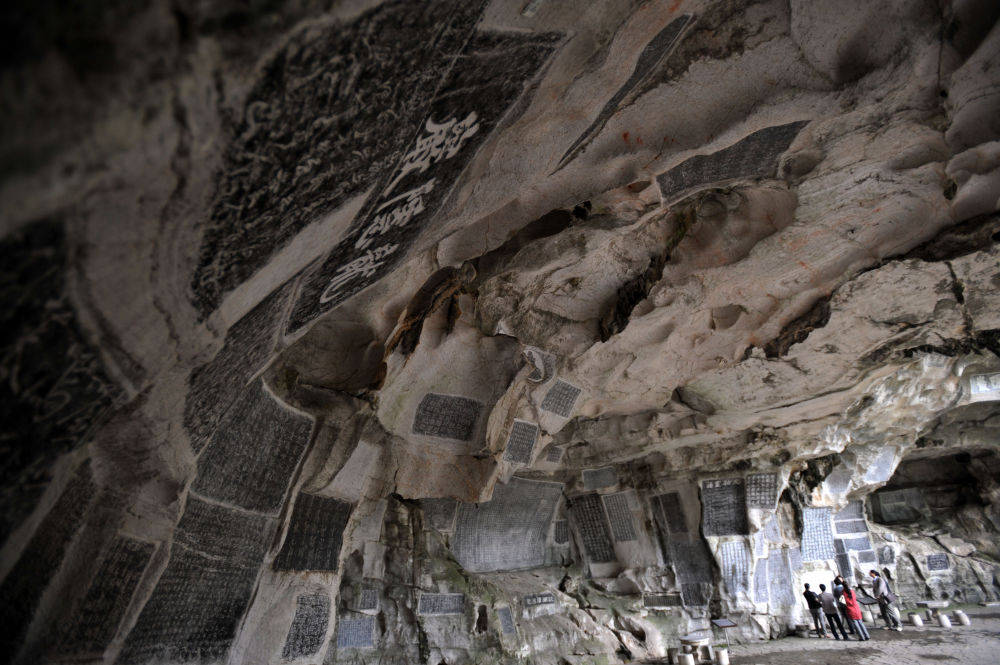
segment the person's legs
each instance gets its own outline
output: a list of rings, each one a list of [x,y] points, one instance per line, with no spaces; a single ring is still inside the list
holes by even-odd
[[[879,600],[878,603],[880,610],[881,615],[885,623],[884,629],[892,629],[892,624],[888,609],[888,603],[882,600]]]
[[[839,614],[833,614],[828,617],[829,623],[830,621],[831,630],[834,634],[836,636],[838,629],[844,640],[849,638],[841,620]]]
[[[822,637],[825,636],[825,630],[822,617],[822,611],[818,608],[814,609],[810,608],[810,612],[814,622],[814,626],[818,637]]]
[[[870,639],[870,637],[864,624],[863,620],[855,619],[850,621],[851,622],[859,641],[862,641]]]
[[[855,634],[855,630],[852,619],[851,621],[846,613],[845,609],[842,607],[838,609],[840,609],[840,617],[843,624],[846,624],[848,630],[852,635]]]
[[[890,603],[887,608],[888,615],[892,621],[893,628],[898,631],[901,630],[901,618],[899,610],[895,606]]]

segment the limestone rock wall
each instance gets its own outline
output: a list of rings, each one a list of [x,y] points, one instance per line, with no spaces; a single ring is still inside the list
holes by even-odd
[[[924,597],[973,602],[998,599],[1000,352],[1000,141],[998,77],[999,11],[995,2],[714,0],[580,3],[497,0],[87,3],[61,8],[17,0],[0,24],[6,51],[0,68],[0,240],[2,471],[0,498],[0,661],[14,663],[615,663],[663,656],[678,637],[724,615],[737,621],[736,640],[777,638],[803,621],[800,585],[884,570],[908,607]]]

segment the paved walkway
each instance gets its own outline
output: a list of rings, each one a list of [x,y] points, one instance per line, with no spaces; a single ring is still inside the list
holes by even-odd
[[[942,629],[936,624],[917,628],[905,624],[902,632],[888,631],[868,625],[872,640],[865,642],[850,641],[846,642],[830,639],[790,637],[763,643],[732,646],[731,661],[733,665],[922,665],[934,663],[961,665],[1000,665],[1000,607],[965,609],[973,624],[968,627],[956,625],[949,629]]]

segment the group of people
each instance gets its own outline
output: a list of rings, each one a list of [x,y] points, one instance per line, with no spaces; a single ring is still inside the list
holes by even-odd
[[[828,624],[833,637],[838,640],[849,640],[848,631],[856,637],[858,641],[866,641],[871,638],[864,623],[856,592],[850,588],[842,576],[838,575],[834,579],[829,591],[824,583],[819,585],[819,593],[812,591],[809,584],[804,585],[804,596],[813,619],[815,629],[818,637],[826,637],[826,625]],[[872,581],[872,595],[878,603],[887,629],[902,631],[900,616],[895,606],[897,598],[892,592],[886,580],[874,569],[868,573]],[[857,590],[865,594],[863,587],[858,585]]]

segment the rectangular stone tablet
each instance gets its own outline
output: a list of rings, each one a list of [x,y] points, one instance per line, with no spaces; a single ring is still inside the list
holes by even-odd
[[[680,581],[687,583],[711,583],[713,578],[712,569],[713,571],[712,556],[702,538],[696,534],[686,539],[671,538],[669,542],[670,558]]]
[[[523,605],[527,608],[541,605],[554,604],[556,601],[555,596],[551,593],[541,593],[526,595],[522,598]]]
[[[705,535],[721,536],[726,535],[748,535],[749,529],[746,512],[745,488],[743,479],[739,478],[702,481],[703,524]]]
[[[338,618],[337,631],[337,649],[351,648],[362,649],[374,648],[374,630],[376,617],[368,615],[352,615]]]
[[[876,560],[876,553],[872,550],[866,550],[858,552],[858,559],[859,563],[874,563]]]
[[[282,659],[293,659],[314,654],[318,652],[324,640],[328,626],[330,606],[330,598],[325,594],[300,595],[296,600],[296,610],[284,644],[282,655]],[[343,630],[343,619],[339,627]]]
[[[950,567],[950,563],[947,555],[942,553],[935,554],[930,554],[926,556],[926,563],[928,570],[948,570]]]
[[[533,449],[538,437],[539,428],[536,424],[521,420],[514,420],[506,446],[504,456],[505,460],[517,463],[526,464],[530,462]]]
[[[465,441],[471,440],[476,430],[476,426],[483,406],[480,402],[465,397],[428,393],[422,399],[415,412],[412,430],[414,434]]]
[[[418,607],[418,614],[423,615],[460,615],[464,613],[465,603],[465,598],[464,594],[458,593],[421,593],[419,598]]]
[[[454,525],[458,502],[456,500],[448,498],[435,498],[431,499],[423,499],[419,502],[424,511],[425,522],[432,528],[439,531],[451,531]]]
[[[493,497],[490,501],[477,504],[461,503],[458,508],[455,533],[450,546],[455,558],[464,569],[471,572],[487,572],[533,568],[545,565],[547,544],[551,522],[563,490],[563,484],[514,477],[506,485],[499,483],[495,486]]]
[[[853,570],[851,566],[850,558],[848,554],[844,553],[845,554],[837,554],[835,558],[837,566],[837,569],[841,576],[848,580],[853,580]]]
[[[853,500],[848,502],[846,506],[836,513],[834,517],[835,521],[863,520],[865,519],[863,502],[859,500]]]
[[[790,607],[794,605],[794,600],[791,587],[792,577],[789,563],[783,551],[773,551],[768,558],[768,573],[770,604],[781,607]]]
[[[599,494],[593,493],[574,497],[568,501],[568,506],[576,524],[587,556],[591,562],[604,563],[615,561],[615,553],[609,535]]]
[[[751,556],[749,549],[743,540],[723,542],[719,547],[719,554],[722,577],[731,594],[742,593],[748,591],[748,581],[750,568]]]
[[[878,563],[881,565],[895,565],[895,553],[892,547],[888,545],[886,545],[879,548],[878,553]]]
[[[564,449],[560,447],[556,446],[550,446],[546,454],[546,461],[553,463],[557,463],[563,458]]]
[[[686,583],[681,585],[681,595],[683,606],[688,607],[703,607],[708,605],[711,597],[711,585],[707,583]]]
[[[789,549],[789,563],[792,570],[800,570],[802,567],[802,555],[800,547],[794,547]]]
[[[756,474],[748,474],[746,482],[746,492],[747,506],[752,508],[773,509],[777,501],[778,479],[778,474],[774,473],[758,473]]]
[[[496,610],[502,633],[508,635],[515,633],[515,626],[513,620],[511,611],[509,607],[501,607]]]
[[[811,561],[832,559],[835,555],[835,551],[832,532],[831,509],[826,507],[818,508],[803,508],[802,556],[804,561]]]
[[[582,471],[583,484],[586,489],[599,489],[615,485],[618,481],[617,473],[614,467],[610,466],[596,469],[586,469]]]
[[[362,611],[370,611],[377,610],[379,606],[379,599],[377,589],[370,587],[362,587],[359,591],[356,607],[355,609]]]
[[[609,494],[602,497],[615,542],[635,541],[637,537],[626,493]]]
[[[654,513],[663,527],[670,533],[686,534],[688,530],[679,492],[669,492],[653,497],[652,501]]]
[[[779,544],[783,541],[782,537],[779,520],[776,516],[772,516],[766,521],[763,532],[767,541],[773,544]]]
[[[837,534],[842,534],[867,533],[867,523],[863,520],[848,520],[846,521],[839,521],[835,522],[835,530]]]
[[[847,539],[842,540],[847,550],[859,551],[872,549],[871,543],[869,538],[867,536],[863,537]]]
[[[116,536],[107,551],[86,593],[61,642],[59,652],[65,654],[98,654],[103,652],[114,637],[155,548],[153,544],[122,536]]]
[[[569,536],[568,520],[557,520],[554,524],[554,535],[553,537],[556,544],[568,544]]]
[[[755,566],[754,575],[754,603],[765,603],[769,602],[769,581],[767,575],[767,558],[763,559],[758,559]]]
[[[305,493],[299,493],[290,518],[284,542],[273,564],[274,570],[292,570],[303,571],[312,570],[333,572],[337,571],[344,530],[349,520],[354,505],[338,500]]]
[[[680,607],[682,604],[680,594],[653,593],[643,595],[643,606],[647,608],[665,608]]]
[[[548,411],[565,418],[570,417],[578,397],[582,393],[581,389],[569,383],[559,379],[553,385],[546,394],[540,406],[541,409]]]
[[[198,474],[191,488],[200,495],[252,511],[277,515],[287,492],[294,471],[309,441],[313,422],[311,418],[287,409],[277,402],[264,387],[262,380],[257,380],[243,392],[226,415],[198,460]]]

